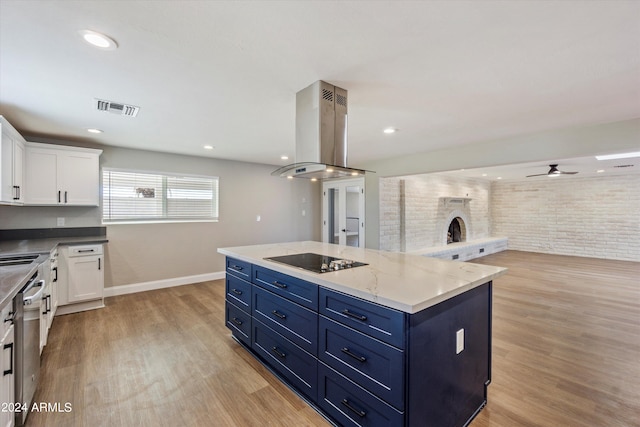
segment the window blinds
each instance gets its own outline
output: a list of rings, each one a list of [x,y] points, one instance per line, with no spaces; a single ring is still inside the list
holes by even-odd
[[[168,220],[218,220],[218,177],[175,175],[169,175],[136,171],[126,171],[107,169],[103,169],[103,222],[159,221]]]

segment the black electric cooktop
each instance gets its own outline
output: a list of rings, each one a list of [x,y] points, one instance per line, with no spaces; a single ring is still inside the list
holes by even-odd
[[[296,254],[264,258],[264,259],[292,266],[317,273],[322,273],[346,269],[367,265],[369,264],[328,256],[312,253],[299,253],[301,254]]]

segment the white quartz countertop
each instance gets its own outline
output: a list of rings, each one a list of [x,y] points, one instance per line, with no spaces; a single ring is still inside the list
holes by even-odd
[[[506,268],[462,262],[442,260],[416,255],[342,246],[318,242],[306,241],[221,248],[217,249],[219,253],[274,270],[332,289],[408,313],[415,313],[465,292],[507,272]],[[269,257],[302,253],[308,252],[367,263],[367,266],[323,273],[317,273],[263,259]]]

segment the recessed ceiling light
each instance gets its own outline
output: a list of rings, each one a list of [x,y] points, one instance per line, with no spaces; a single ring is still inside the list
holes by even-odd
[[[317,180],[317,178],[311,178],[312,183],[313,182],[316,182]]]
[[[282,159],[280,160],[287,160],[290,158],[286,155],[282,155],[280,158]]]
[[[330,173],[334,171],[332,168],[328,168],[327,167],[326,172]]]
[[[213,146],[209,145],[204,145],[203,148],[209,150],[213,150],[214,148]]]
[[[351,173],[352,176],[358,176],[359,174],[359,173],[354,171],[354,172]]]
[[[503,177],[498,177],[495,179],[501,180],[502,178]]]
[[[627,158],[640,157],[640,152],[630,152],[626,153],[614,154],[607,155],[603,155],[595,156],[597,160],[611,160]]]
[[[288,177],[287,175],[287,179],[293,179],[293,176],[289,175]]]
[[[116,42],[111,38],[103,34],[94,31],[88,30],[80,30],[79,33],[85,41],[93,46],[103,50],[115,50],[118,46]]]
[[[392,134],[398,131],[398,129],[390,127],[386,128],[382,131],[386,134]]]
[[[606,171],[604,169],[600,169],[595,172],[600,173],[602,173]]]
[[[98,134],[103,133],[103,131],[99,129],[93,128],[89,128],[86,130],[90,133]]]
[[[488,175],[485,173],[483,173],[482,176],[485,177]]]

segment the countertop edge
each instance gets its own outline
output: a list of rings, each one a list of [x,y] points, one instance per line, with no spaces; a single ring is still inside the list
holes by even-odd
[[[493,267],[497,270],[493,273],[483,275],[474,280],[470,281],[451,290],[428,299],[411,304],[408,304],[375,295],[369,292],[335,283],[328,280],[324,279],[319,275],[308,271],[278,263],[277,267],[271,262],[250,256],[243,255],[233,251],[234,248],[218,248],[217,252],[258,266],[285,273],[297,278],[317,284],[321,286],[394,309],[410,314],[413,314],[440,303],[470,290],[488,282],[506,273],[508,269],[501,267]],[[444,262],[459,263],[461,261],[446,261]]]

